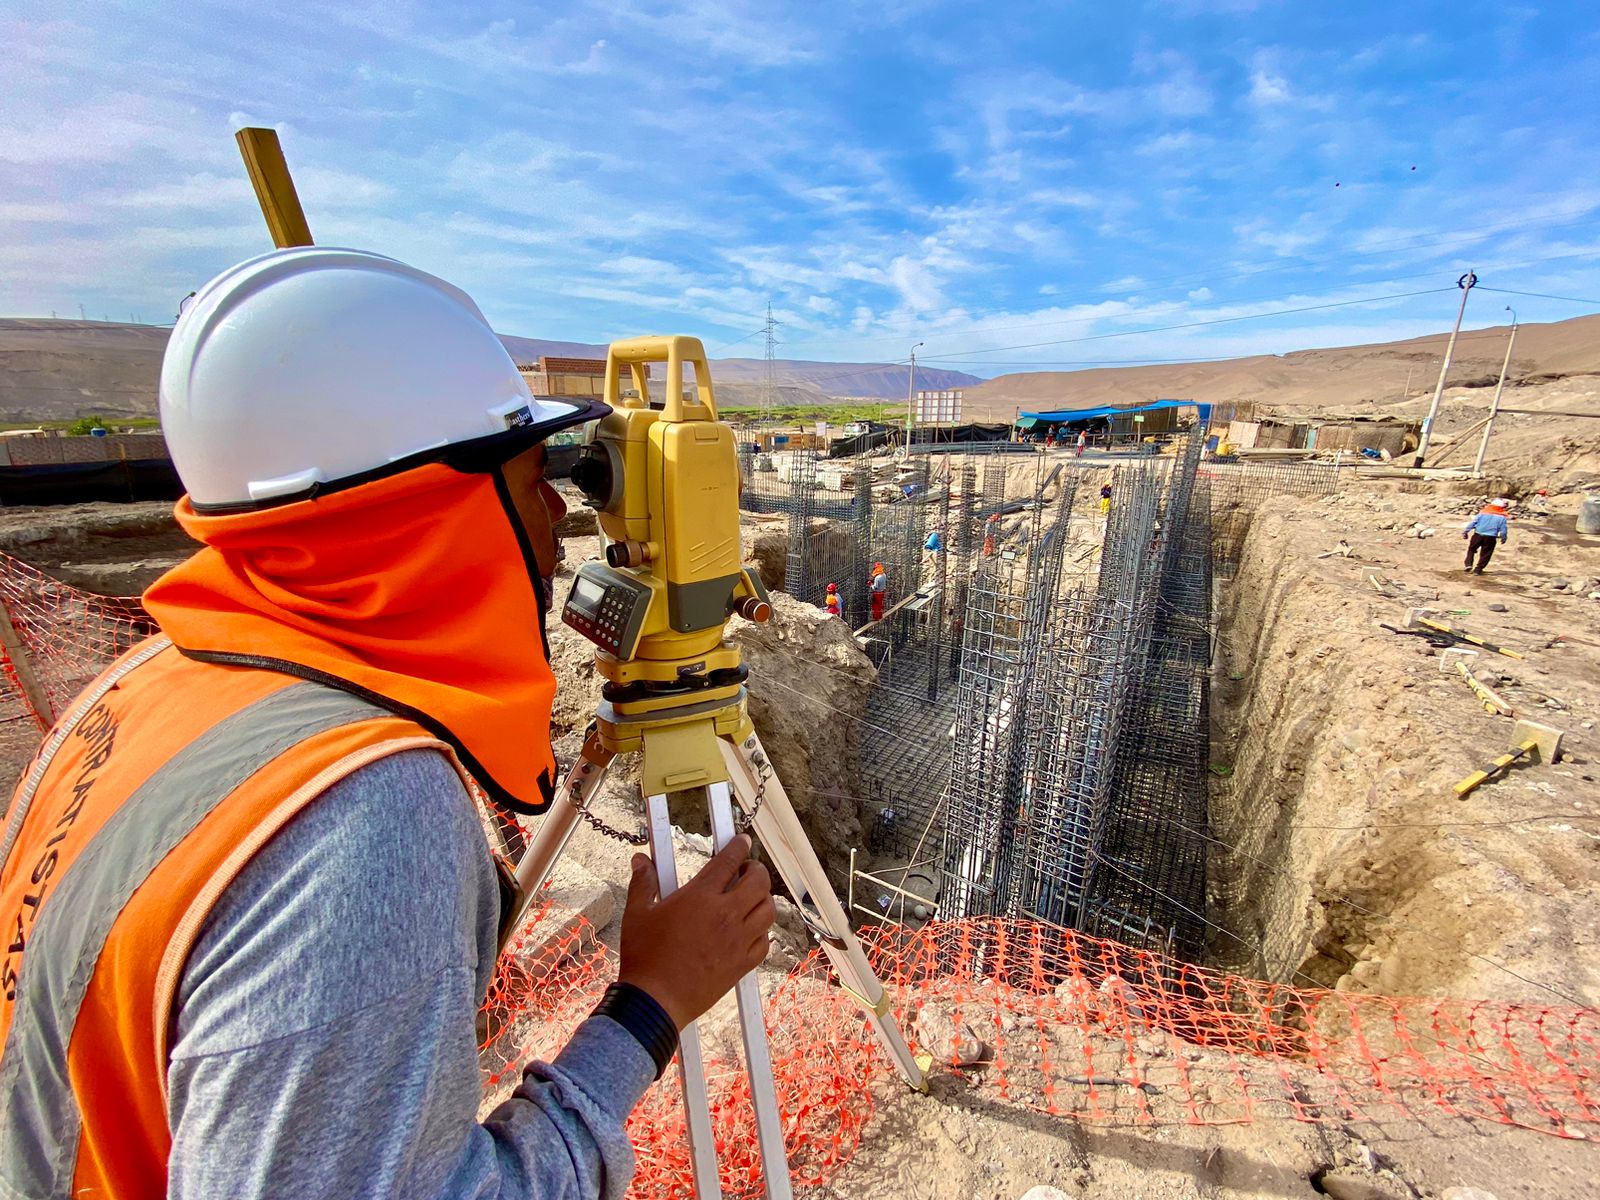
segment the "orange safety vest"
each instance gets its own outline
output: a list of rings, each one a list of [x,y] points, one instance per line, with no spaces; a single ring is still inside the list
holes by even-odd
[[[461,768],[451,747],[417,724],[352,691],[268,670],[195,661],[160,636],[128,652],[87,690],[47,740],[13,798],[0,842],[0,918],[4,955],[0,981],[0,1197],[148,1197],[165,1195],[171,1138],[166,1109],[166,1083],[176,995],[190,951],[217,899],[264,843],[332,783],[381,757],[417,747],[440,750]]]

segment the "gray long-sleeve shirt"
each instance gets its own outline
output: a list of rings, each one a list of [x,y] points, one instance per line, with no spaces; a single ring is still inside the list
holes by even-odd
[[[622,1123],[654,1078],[654,1062],[634,1036],[604,1016],[586,1020],[553,1063],[531,1065],[516,1092],[480,1124],[475,1014],[494,967],[498,902],[493,866],[471,800],[447,760],[433,751],[409,751],[362,768],[314,801],[262,849],[220,897],[189,960],[179,989],[176,1034],[169,1071],[170,1195],[180,1198],[353,1197],[621,1197],[633,1173],[633,1157]]]

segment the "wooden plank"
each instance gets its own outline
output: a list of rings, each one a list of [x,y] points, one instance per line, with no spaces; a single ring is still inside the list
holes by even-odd
[[[313,245],[313,240],[275,129],[247,127],[237,131],[236,138],[259,203],[275,245],[279,248]]]

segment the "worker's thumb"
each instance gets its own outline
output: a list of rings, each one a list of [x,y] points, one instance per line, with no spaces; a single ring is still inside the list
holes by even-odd
[[[701,869],[694,882],[714,893],[720,893],[727,890],[739,876],[743,864],[749,860],[753,846],[752,840],[748,834],[738,834]]]
[[[643,854],[634,854],[631,863],[631,874],[627,896],[627,907],[646,906],[654,904],[659,897],[659,883],[655,867],[651,859]]]

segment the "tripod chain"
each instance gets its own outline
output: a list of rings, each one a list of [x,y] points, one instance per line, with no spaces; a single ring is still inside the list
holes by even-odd
[[[568,788],[569,801],[582,819],[603,835],[628,845],[639,847],[647,845],[648,837],[645,832],[632,833],[616,828],[591,812],[582,798],[577,780],[573,779]],[[586,742],[595,733],[596,727],[592,722],[585,733]]]
[[[631,833],[612,826],[583,807],[579,807],[578,812],[583,819],[603,835],[629,845],[641,847],[647,845],[648,837],[643,833]]]
[[[747,812],[744,808],[742,798],[739,812],[735,821],[736,830],[740,833],[748,833],[753,826],[754,820],[765,799],[766,786],[772,775],[772,768],[763,750],[751,749],[754,738],[744,744],[750,751],[750,760],[756,771],[757,783],[756,790]]]

